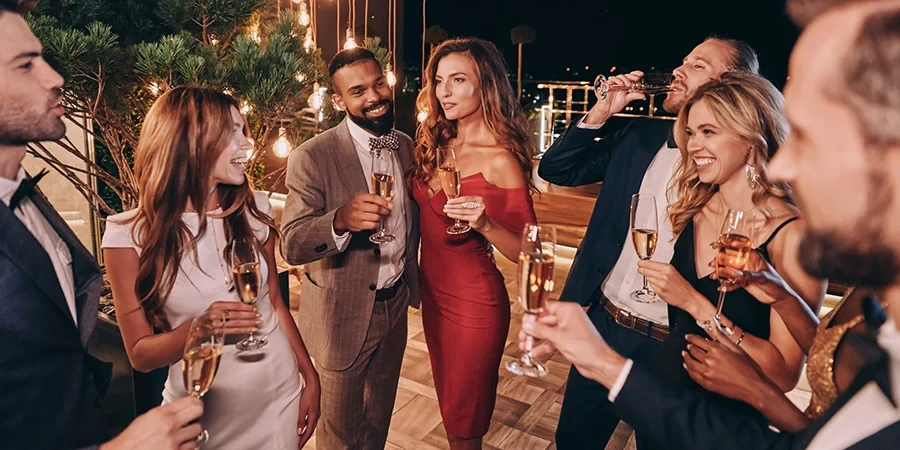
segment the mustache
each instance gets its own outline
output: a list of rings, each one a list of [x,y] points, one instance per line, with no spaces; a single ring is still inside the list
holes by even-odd
[[[363,113],[367,113],[382,106],[386,106],[391,107],[393,103],[389,100],[382,100],[370,106],[363,108],[362,111]]]

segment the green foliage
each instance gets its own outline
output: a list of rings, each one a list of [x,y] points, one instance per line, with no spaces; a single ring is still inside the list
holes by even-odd
[[[330,85],[326,65],[318,49],[307,50],[302,46],[307,27],[299,25],[298,17],[288,12],[259,23],[259,17],[274,17],[261,11],[269,3],[265,0],[83,0],[44,0],[27,19],[45,47],[45,59],[65,77],[64,94],[70,115],[90,117],[95,125],[88,132],[95,136],[98,164],[86,160],[90,174],[99,180],[101,194],[86,195],[100,211],[107,213],[134,207],[137,198],[132,168],[133,154],[145,114],[160,93],[180,85],[201,85],[226,90],[248,107],[251,135],[258,145],[252,171],[256,179],[261,179],[264,171],[261,157],[276,139],[279,126],[287,128],[291,141],[296,145],[336,122],[337,114],[327,100],[321,117],[309,108],[308,100],[317,82],[324,86]],[[65,174],[71,168],[58,164],[55,168],[65,175],[83,192],[90,185]],[[388,55],[377,39],[371,42],[381,61],[388,61]],[[46,160],[50,158],[34,148],[31,153]],[[118,201],[109,198],[111,191]]]

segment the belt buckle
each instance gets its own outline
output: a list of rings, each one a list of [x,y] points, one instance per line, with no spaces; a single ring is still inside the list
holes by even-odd
[[[632,329],[633,331],[634,325],[634,319],[630,312],[622,308],[619,308],[616,314],[615,319],[616,323],[621,326]],[[631,319],[631,324],[626,326],[625,321],[626,319]]]

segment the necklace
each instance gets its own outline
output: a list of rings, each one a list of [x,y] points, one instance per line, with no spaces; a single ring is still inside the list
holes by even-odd
[[[213,231],[214,243],[216,250],[216,258],[219,265],[225,278],[225,286],[228,292],[232,292],[235,288],[231,275],[223,263],[224,254],[223,250],[219,248],[218,243],[218,239],[216,229],[216,222],[214,221],[210,224]],[[217,208],[221,207],[217,203]]]

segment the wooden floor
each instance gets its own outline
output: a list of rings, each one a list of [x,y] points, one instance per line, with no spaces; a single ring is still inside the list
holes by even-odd
[[[549,370],[549,375],[541,379],[514,376],[501,367],[496,406],[489,431],[484,440],[484,449],[542,450],[555,448],[553,439],[562,401],[569,364],[558,354],[545,363]],[[417,310],[409,309],[409,338],[386,449],[428,450],[449,449],[436,398],[429,359],[422,328],[421,316]],[[502,363],[520,356],[515,338],[519,332],[523,309],[513,301],[511,326]],[[563,249],[557,260],[555,277],[557,286],[563,286],[575,249]],[[506,279],[511,299],[515,280],[515,265],[497,253],[498,264]],[[623,430],[609,448],[623,449],[630,434]],[[291,299],[299,299],[300,286],[292,276]],[[315,436],[306,448],[315,449]]]

